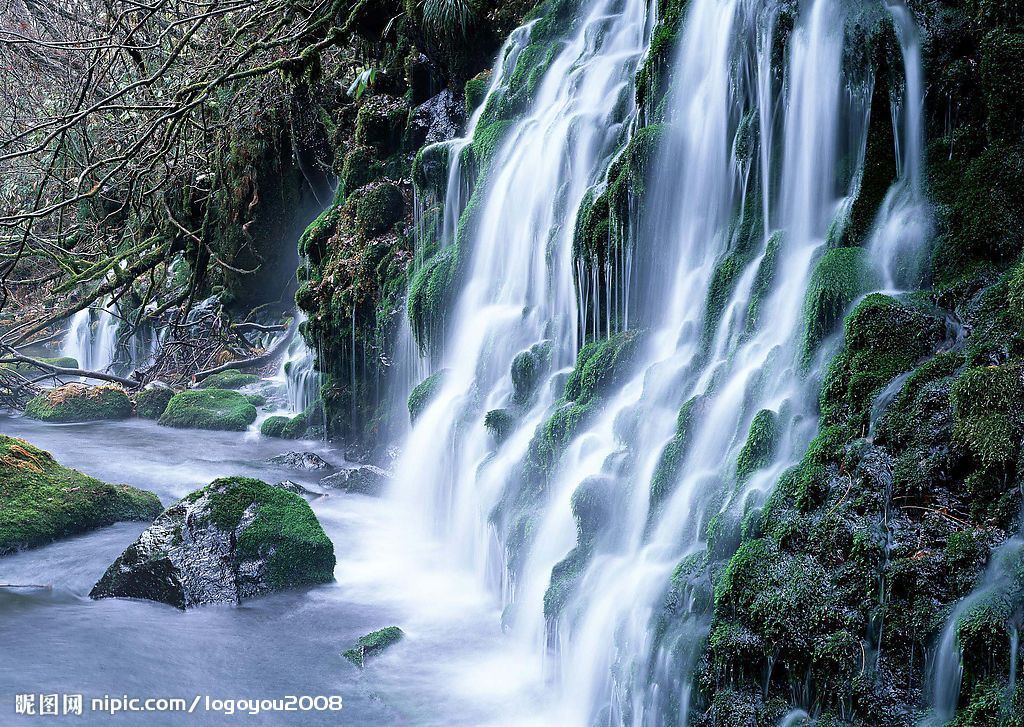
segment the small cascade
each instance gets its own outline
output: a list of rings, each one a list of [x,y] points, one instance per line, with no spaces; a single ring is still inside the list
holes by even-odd
[[[887,0],[886,6],[892,17],[901,46],[905,73],[905,92],[902,98],[895,96],[892,109],[898,179],[887,192],[876,219],[869,247],[881,274],[883,291],[904,291],[921,287],[926,270],[925,250],[933,229],[932,209],[923,188],[924,164],[924,125],[923,120],[924,88],[919,31],[911,13],[902,0]]]
[[[306,343],[302,335],[295,335],[289,345],[281,365],[278,378],[285,381],[289,411],[297,414],[305,411],[320,400],[321,376],[315,367],[316,359],[315,354]],[[305,318],[303,314],[299,313],[299,326]]]
[[[92,371],[106,372],[113,366],[116,356],[118,333],[121,321],[114,304],[107,299],[100,309],[86,308],[75,313],[72,317],[61,348],[61,355],[74,358],[78,361],[80,368]]]
[[[1008,672],[1007,700],[1013,694],[1020,657],[1018,633],[1024,618],[1024,537],[1018,536],[1007,541],[992,553],[991,560],[981,583],[955,606],[947,620],[931,661],[931,715],[927,723],[930,727],[945,725],[956,715],[966,674],[962,656],[961,630],[973,620],[988,619],[987,628],[1005,628],[1008,645],[1008,663],[989,665],[995,670]]]

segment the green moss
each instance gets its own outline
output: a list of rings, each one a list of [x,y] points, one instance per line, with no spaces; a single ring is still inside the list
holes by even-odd
[[[335,562],[333,546],[307,502],[301,496],[252,478],[234,477],[218,479],[190,497],[208,496],[210,520],[220,529],[233,531],[237,529],[245,513],[253,507],[255,517],[237,538],[237,554],[243,559],[267,559],[267,580],[274,589],[332,581]]]
[[[384,169],[374,150],[370,147],[356,144],[352,146],[345,154],[342,165],[339,192],[339,196],[342,200],[347,195],[360,188],[377,180],[384,173]]]
[[[355,646],[343,652],[343,656],[357,666],[362,668],[366,657],[375,655],[398,642],[405,636],[398,626],[391,626],[370,633],[358,639]]]
[[[414,422],[427,406],[443,384],[448,369],[442,369],[432,374],[418,384],[411,393],[408,400],[408,407],[410,416],[410,420]]]
[[[48,422],[58,423],[121,419],[131,416],[132,410],[131,402],[124,390],[114,386],[87,386],[83,384],[71,383],[44,392],[32,398],[27,404],[25,410],[26,416]]]
[[[983,466],[998,465],[1006,466],[1016,462],[1020,451],[1021,438],[1024,433],[1024,369],[1017,363],[970,368],[958,376],[951,391],[955,417],[955,437],[967,447]]]
[[[199,385],[200,388],[209,388],[235,390],[258,382],[260,378],[257,374],[244,373],[236,369],[229,369],[211,375],[201,381]]]
[[[692,426],[700,411],[698,407],[703,400],[699,397],[693,397],[683,404],[677,416],[676,429],[672,439],[663,450],[651,481],[650,494],[650,513],[648,523],[653,522],[666,498],[672,491],[678,479],[682,462],[687,452],[692,434]]]
[[[289,419],[282,429],[280,435],[284,439],[299,439],[306,435],[312,425],[311,418],[305,411]],[[323,418],[320,416],[320,426],[323,426]]]
[[[424,264],[415,274],[409,286],[408,307],[410,319],[420,347],[425,350],[433,335],[440,332],[445,318],[444,314],[451,297],[460,262],[459,244],[451,244],[444,248]]]
[[[811,278],[804,303],[804,330],[802,342],[802,354],[805,365],[809,364],[818,345],[835,327],[851,304],[870,285],[866,268],[866,251],[860,248],[839,248],[826,251],[817,264]]]
[[[516,417],[507,409],[495,409],[487,412],[484,418],[484,424],[495,440],[497,444],[501,444],[513,430],[517,421]]]
[[[39,546],[56,539],[104,526],[123,520],[152,520],[162,509],[157,497],[151,493],[128,486],[107,484],[57,463],[50,454],[22,440],[0,434],[0,556],[18,549]]]
[[[403,131],[405,126],[408,109],[403,99],[382,94],[376,94],[366,98],[359,109],[356,122],[355,139],[358,144],[372,147],[385,157],[399,150]]]
[[[388,182],[380,182],[358,190],[351,200],[354,205],[355,224],[360,233],[367,237],[372,237],[387,231],[404,217],[404,201],[400,190],[395,184]]]
[[[170,400],[174,395],[174,391],[169,388],[150,388],[140,391],[136,396],[136,411],[139,417],[147,419],[159,419],[166,408]]]
[[[286,416],[279,416],[275,415],[268,418],[262,422],[260,429],[261,434],[267,437],[278,438],[282,437],[284,428],[289,423],[290,418]]]
[[[548,371],[551,365],[552,349],[550,341],[534,344],[529,350],[520,353],[514,358],[511,367],[511,376],[513,384],[513,402],[521,407],[527,405],[532,398],[541,379]]]
[[[488,69],[478,74],[473,78],[466,82],[464,89],[465,105],[465,114],[468,119],[484,100],[489,86],[491,73]]]
[[[738,482],[744,482],[753,472],[770,464],[776,449],[780,432],[778,415],[771,410],[763,409],[756,414],[751,423],[747,439],[737,458],[736,475]]]
[[[763,305],[767,297],[772,292],[778,265],[779,253],[783,237],[781,232],[774,232],[769,239],[764,254],[758,267],[753,285],[746,315],[745,332],[749,334],[758,329],[761,324]]]
[[[237,392],[218,389],[202,389],[183,392],[173,395],[159,421],[163,426],[236,431],[244,431],[257,417],[256,409],[245,396]]]

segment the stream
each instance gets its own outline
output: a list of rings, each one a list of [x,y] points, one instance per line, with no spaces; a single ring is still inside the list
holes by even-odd
[[[335,492],[310,504],[334,544],[338,561],[333,584],[284,592],[249,600],[236,607],[200,607],[185,612],[154,602],[119,599],[90,600],[87,593],[106,568],[148,524],[122,523],[0,559],[0,583],[49,585],[50,589],[0,589],[0,640],[5,661],[18,667],[0,670],[0,694],[83,694],[86,704],[82,724],[212,725],[243,722],[258,725],[303,724],[525,724],[543,707],[539,674],[524,667],[528,662],[502,644],[498,606],[471,577],[448,568],[433,544],[407,537],[389,516],[388,500]],[[255,434],[172,429],[141,420],[59,425],[0,415],[0,432],[25,439],[50,452],[61,463],[108,482],[124,482],[156,492],[165,506],[220,476],[247,475],[274,483],[286,479],[313,487],[324,472],[306,473],[266,464],[267,458],[291,450],[315,451],[333,464],[343,464],[343,455],[322,442],[271,440]],[[89,699],[105,697],[209,697],[213,699],[280,699],[287,695],[341,695],[342,710],[238,715],[159,713],[109,715],[89,710]],[[400,625],[407,638],[358,669],[340,655],[362,635],[388,625]],[[62,717],[34,717],[33,723],[64,723]]]

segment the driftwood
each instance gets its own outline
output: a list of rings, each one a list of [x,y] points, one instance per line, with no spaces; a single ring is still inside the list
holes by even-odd
[[[287,325],[283,324],[265,325],[252,322],[242,322],[231,324],[230,328],[234,330],[253,330],[263,332],[268,332],[283,331],[287,330]]]
[[[10,346],[4,345],[3,349],[8,353],[6,358],[0,359],[0,363],[25,363],[37,367],[47,375],[77,377],[97,380],[120,384],[130,389],[138,388],[142,382],[103,372],[92,371],[78,368],[65,368],[46,363],[19,353]]]
[[[287,334],[271,349],[265,353],[251,358],[230,361],[224,364],[198,372],[193,375],[193,380],[198,382],[214,374],[233,369],[242,369],[265,365],[276,359],[287,350],[294,337],[298,327],[298,321],[294,318],[288,329]]]

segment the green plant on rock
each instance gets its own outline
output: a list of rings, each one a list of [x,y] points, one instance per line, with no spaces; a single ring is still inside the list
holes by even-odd
[[[403,630],[396,626],[391,626],[370,633],[358,639],[355,646],[343,652],[343,656],[358,667],[362,668],[366,658],[377,654],[401,640],[404,636]]]
[[[755,471],[769,465],[774,455],[780,433],[779,418],[777,413],[767,409],[763,409],[756,414],[751,423],[747,439],[737,457],[736,470],[737,481],[742,482],[749,478]]]
[[[256,383],[261,379],[257,374],[245,373],[235,369],[229,369],[212,374],[201,381],[200,388],[210,388],[234,390]]]
[[[854,300],[870,286],[866,265],[866,251],[860,248],[839,248],[826,251],[816,265],[809,284],[804,304],[804,329],[801,347],[804,364],[809,365],[817,346],[835,327]]]
[[[70,383],[44,392],[32,398],[27,404],[25,410],[26,416],[48,422],[61,423],[121,419],[131,416],[132,410],[131,402],[125,391],[117,386],[89,386],[77,383]]]
[[[258,418],[256,408],[244,395],[234,391],[218,389],[204,389],[180,392],[171,398],[159,420],[159,424],[172,427],[236,431],[243,431]]]
[[[411,422],[414,422],[429,404],[440,389],[448,372],[446,368],[432,374],[418,384],[411,393],[408,400],[408,408]]]
[[[139,417],[143,418],[156,420],[161,416],[170,400],[174,395],[174,391],[169,388],[149,388],[139,392],[136,396],[136,412]]]

